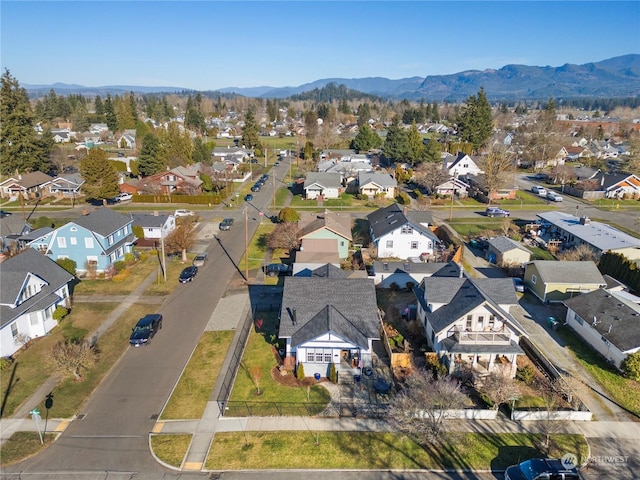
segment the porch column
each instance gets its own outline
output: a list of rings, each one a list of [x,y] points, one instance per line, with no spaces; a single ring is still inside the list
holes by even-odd
[[[490,356],[488,364],[488,371],[491,372],[494,366],[494,362],[496,357],[496,354],[490,354]]]
[[[517,354],[514,353],[512,356],[511,361],[511,376],[512,378],[516,376],[515,375],[517,370]]]

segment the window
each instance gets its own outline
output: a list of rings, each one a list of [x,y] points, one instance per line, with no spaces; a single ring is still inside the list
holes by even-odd
[[[57,237],[57,244],[59,248],[65,248],[67,247],[66,242],[66,238],[64,237]]]
[[[70,244],[73,245],[77,245],[77,238],[75,237],[70,237]]]
[[[537,279],[536,275],[532,275],[531,280],[532,283],[535,284],[536,284]]]
[[[575,319],[580,325],[584,325],[584,319],[577,314],[574,313]]]
[[[11,326],[11,333],[14,339],[16,338],[18,334],[18,330],[17,323],[13,323]]]
[[[466,320],[466,330],[471,330],[472,328],[472,315],[467,315]]]
[[[478,322],[478,330],[483,330],[484,326],[484,316],[479,316],[478,319],[477,324]]]
[[[387,240],[386,243],[386,248],[393,248],[393,241],[391,240]]]
[[[94,248],[93,238],[88,237],[84,239],[85,247],[85,248],[92,249]]]
[[[401,228],[401,234],[412,234],[413,232],[413,230],[412,226],[408,225],[406,225]]]
[[[488,325],[490,329],[493,329],[495,325],[495,317],[494,315],[490,315],[489,321],[489,325]]]
[[[412,241],[411,244],[411,249],[418,249],[418,241]]]
[[[109,235],[108,238],[108,245],[112,245],[114,241],[114,237],[113,235]],[[150,228],[149,230],[151,230]]]
[[[31,325],[34,326],[38,324],[38,313],[36,312],[33,312],[29,313],[29,320]]]
[[[332,349],[328,348],[308,348],[306,356],[307,360],[307,363],[330,363],[332,360]]]
[[[345,244],[345,242],[344,241],[340,241],[340,245],[342,248]]]

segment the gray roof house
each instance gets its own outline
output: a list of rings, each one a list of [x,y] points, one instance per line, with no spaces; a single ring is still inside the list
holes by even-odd
[[[0,335],[0,356],[11,356],[29,340],[46,335],[58,322],[52,318],[57,306],[69,307],[69,283],[75,280],[73,276],[50,259],[33,249],[26,249],[21,253],[7,259],[1,264],[0,273]]]
[[[606,287],[606,282],[593,261],[571,261],[535,260],[525,264],[524,283],[526,288],[545,303],[560,302],[586,292]]]
[[[567,300],[563,302],[567,308],[566,321],[570,327],[597,351],[609,361],[619,368],[626,357],[630,354],[640,351],[640,305],[629,301],[618,293],[603,289],[599,289]]]
[[[319,197],[326,199],[339,197],[343,190],[341,182],[341,176],[339,173],[311,172],[307,174],[304,184],[305,197],[308,199],[316,199]]]
[[[418,303],[418,318],[423,322],[427,338],[431,346],[450,373],[463,369],[470,368],[482,376],[498,369],[504,369],[513,377],[516,371],[517,356],[524,354],[518,344],[520,336],[527,335],[526,331],[508,311],[518,303],[511,278],[488,278],[474,279],[461,277],[427,277],[414,290]]]
[[[373,278],[377,287],[382,288],[391,288],[392,284],[396,284],[400,288],[405,288],[409,284],[418,285],[424,278],[433,276],[458,277],[460,273],[460,267],[456,264],[452,262],[445,263],[439,262],[418,262],[378,261],[373,262]]]
[[[154,247],[158,246],[162,239],[167,237],[170,233],[174,231],[176,227],[176,220],[173,215],[159,214],[148,214],[132,213],[131,216],[133,220],[132,227],[140,227],[143,232],[143,238],[137,238],[136,242],[136,246],[149,246]]]
[[[489,262],[499,265],[521,265],[529,261],[532,253],[522,244],[506,236],[498,236],[488,240],[488,247],[486,255]]]
[[[280,318],[279,338],[286,341],[285,363],[303,364],[306,376],[317,374],[327,377],[332,363],[340,374],[359,374],[362,367],[370,367],[372,363],[373,341],[380,339],[381,320],[377,308],[375,288],[373,281],[368,278],[345,278],[347,274],[331,264],[320,269],[319,273],[310,277],[285,277]]]
[[[398,182],[390,174],[379,172],[358,172],[358,193],[369,197],[373,197],[379,195],[392,199],[396,197],[398,188]]]

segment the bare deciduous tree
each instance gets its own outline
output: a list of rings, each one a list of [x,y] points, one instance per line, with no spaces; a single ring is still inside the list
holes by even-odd
[[[590,261],[599,262],[599,256],[592,248],[585,244],[581,244],[574,248],[562,251],[557,254],[558,259],[562,261]]]
[[[182,255],[182,261],[187,262],[187,250],[191,249],[195,242],[195,233],[194,224],[186,220],[180,223],[165,239],[165,247],[173,251],[181,251]]]
[[[256,389],[256,394],[260,395],[261,393],[260,387],[260,383],[262,376],[262,374],[260,366],[254,366],[249,369],[249,373]]]
[[[442,167],[441,163],[423,162],[415,168],[413,177],[415,182],[421,187],[426,189],[429,194],[432,194],[435,190],[437,186],[445,182],[450,178],[447,172]]]
[[[510,374],[509,368],[500,368],[488,375],[484,380],[482,386],[478,389],[494,403],[494,407],[497,411],[500,405],[516,399],[520,397],[520,391],[518,386]]]
[[[82,372],[94,365],[97,359],[97,350],[88,341],[82,341],[77,343],[71,342],[59,342],[52,347],[51,356],[51,361],[55,370],[65,375],[71,375],[77,380],[82,379]]]
[[[432,373],[424,370],[417,370],[407,377],[403,389],[392,398],[389,405],[388,418],[392,425],[399,430],[411,436],[417,441],[423,444],[437,440],[441,432],[444,421],[449,417],[448,410],[460,408],[464,405],[466,398],[457,380],[447,377],[434,379]]]
[[[485,185],[490,203],[492,198],[491,194],[508,185],[510,186],[514,184],[514,163],[504,152],[495,147],[481,162],[481,166],[484,172]]]
[[[300,231],[296,223],[287,222],[283,223],[277,224],[272,233],[268,235],[267,242],[268,247],[274,249],[281,248],[290,251],[296,249],[300,244]]]

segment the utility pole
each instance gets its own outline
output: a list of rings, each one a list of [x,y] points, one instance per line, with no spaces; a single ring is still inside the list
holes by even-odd
[[[245,231],[245,280],[248,284],[248,263],[249,259],[248,257],[249,253],[248,248],[248,214],[247,207],[244,208]]]
[[[276,207],[276,182],[275,173],[272,177],[273,189],[273,209],[275,213]]]
[[[164,227],[161,227],[161,255],[162,257],[161,261],[162,265],[163,277],[165,283],[167,279],[166,268],[165,245],[164,238]]]
[[[454,200],[455,194],[455,189],[457,181],[458,175],[457,176],[457,171],[454,172],[454,177],[452,186],[451,201],[450,208],[449,221],[452,221],[453,209]]]

